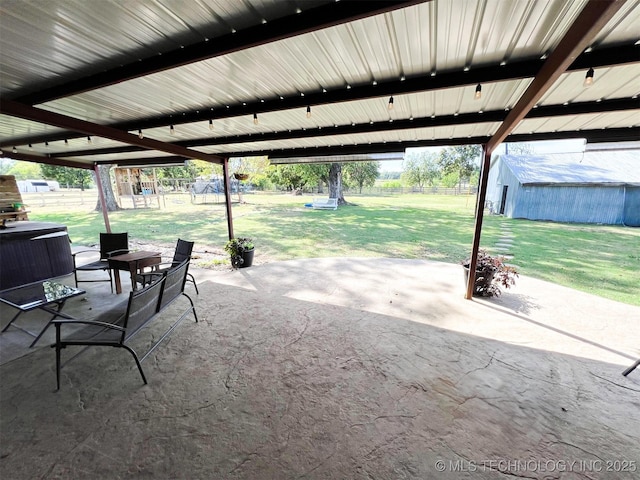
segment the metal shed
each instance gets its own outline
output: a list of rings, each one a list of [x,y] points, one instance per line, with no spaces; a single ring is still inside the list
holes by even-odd
[[[618,224],[640,227],[640,150],[626,152],[616,151],[600,151],[545,155],[501,155],[493,159],[488,182],[487,201],[493,211],[512,218],[566,222]]]

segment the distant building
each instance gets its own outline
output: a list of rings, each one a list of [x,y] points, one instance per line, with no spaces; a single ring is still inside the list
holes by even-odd
[[[32,180],[25,180],[17,181],[18,186],[20,193],[29,193],[42,192],[55,191],[60,189],[59,182],[55,181],[47,180]]]
[[[564,222],[618,224],[640,227],[640,150],[625,151],[589,151],[578,153],[535,155],[501,155],[492,159],[486,199],[493,212],[509,217]]]

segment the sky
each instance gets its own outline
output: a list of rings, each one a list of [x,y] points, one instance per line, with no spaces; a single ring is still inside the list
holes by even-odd
[[[548,141],[526,142],[531,146],[535,153],[541,154],[556,153],[579,152],[583,152],[585,148],[585,139],[569,139],[567,140],[556,140]],[[392,160],[390,161],[380,161],[381,171],[402,171],[402,160]],[[426,147],[424,148],[409,148],[405,152],[420,151],[430,151],[436,153],[445,147]],[[505,148],[504,142],[496,149],[496,153],[500,154],[504,154]]]

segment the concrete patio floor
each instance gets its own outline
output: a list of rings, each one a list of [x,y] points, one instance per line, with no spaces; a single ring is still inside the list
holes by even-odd
[[[640,309],[526,277],[500,298],[464,300],[461,266],[427,261],[371,258],[327,258],[271,263],[237,271],[193,270],[201,295],[186,287],[196,302],[200,323],[189,317],[143,365],[150,384],[144,385],[128,352],[93,347],[63,368],[61,391],[56,392],[51,330],[35,349],[27,349],[30,337],[12,329],[0,336],[0,479],[148,478],[161,479],[497,479],[515,477],[546,479],[640,478],[640,368],[624,378],[620,373],[640,356]],[[110,295],[108,284],[89,284],[87,296],[69,300],[64,313],[87,318],[126,296]],[[172,321],[170,311],[133,342],[140,351]],[[43,325],[47,321],[32,312],[23,321]],[[2,326],[8,323],[7,308],[1,308]]]

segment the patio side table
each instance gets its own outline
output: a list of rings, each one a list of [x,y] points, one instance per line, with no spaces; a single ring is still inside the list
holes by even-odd
[[[116,294],[122,293],[121,278],[120,280],[119,270],[129,271],[131,276],[132,290],[136,290],[136,282],[135,277],[139,270],[145,267],[157,265],[161,263],[161,252],[143,251],[138,251],[125,254],[113,256],[108,259],[109,266],[114,272],[114,277],[116,288]]]
[[[34,341],[31,343],[30,348],[34,346],[51,324],[55,318],[60,317],[71,319],[74,318],[62,313],[61,311],[66,301],[73,297],[85,294],[85,290],[80,289],[66,285],[56,281],[48,280],[31,283],[5,290],[0,292],[0,302],[19,310],[11,320],[2,330],[3,333],[11,326],[20,330],[34,337]],[[36,334],[14,324],[15,321],[21,314],[35,309],[39,309],[52,314],[51,318],[40,332]],[[49,305],[55,305],[55,309],[50,308]]]

